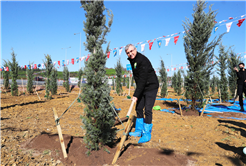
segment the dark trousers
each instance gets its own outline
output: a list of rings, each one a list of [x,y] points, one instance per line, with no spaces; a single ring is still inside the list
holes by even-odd
[[[143,114],[143,110],[145,106],[145,120],[144,122],[148,124],[151,124],[152,122],[152,109],[154,105],[156,98],[156,94],[157,96],[158,89],[154,89],[154,90],[147,91],[142,93],[141,97],[138,98],[136,106],[137,118],[144,118]]]
[[[243,93],[244,93],[246,97],[246,89],[245,85],[238,85],[238,88],[237,93],[239,97],[239,103],[241,107],[242,110],[243,108]]]

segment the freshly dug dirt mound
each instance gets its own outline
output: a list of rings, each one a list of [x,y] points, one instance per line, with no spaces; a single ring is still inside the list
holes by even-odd
[[[50,135],[52,134],[43,133],[43,134],[36,136],[36,137],[21,144],[21,149],[29,153],[31,149],[35,155],[42,154],[52,155],[51,157],[61,161],[65,165],[93,165],[98,165],[111,164],[115,154],[116,150],[116,146],[106,147],[106,151],[104,147],[98,151],[92,151],[91,155],[88,156],[86,155],[87,149],[84,144],[81,137],[70,136],[68,135],[63,135],[67,152],[68,154],[68,158],[64,159],[59,141],[59,138],[57,134]],[[192,158],[186,155],[178,154],[172,150],[166,149],[146,148],[142,148],[141,145],[135,144],[129,144],[125,146],[116,164],[121,165],[180,165],[178,166],[184,165],[184,166],[188,165],[190,166],[195,165],[196,161]]]

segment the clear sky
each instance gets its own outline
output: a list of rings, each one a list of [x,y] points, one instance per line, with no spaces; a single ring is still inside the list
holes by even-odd
[[[1,59],[11,59],[11,47],[15,51],[20,66],[27,65],[29,61],[35,64],[42,64],[44,59],[44,54],[50,54],[53,61],[61,61],[65,59],[65,50],[61,48],[72,47],[67,50],[67,59],[79,57],[80,51],[80,36],[73,34],[81,32],[82,49],[81,56],[88,55],[83,44],[85,41],[85,34],[83,30],[83,22],[85,19],[85,13],[79,1],[1,1]],[[114,15],[114,19],[111,30],[106,39],[111,42],[110,49],[127,45],[129,43],[135,44],[160,37],[184,31],[182,24],[186,17],[192,21],[193,5],[197,2],[193,1],[129,1],[105,1],[106,8],[111,9]],[[150,59],[154,68],[160,67],[160,58],[164,60],[165,66],[171,66],[171,62],[174,67],[178,64],[183,64],[187,62],[184,51],[183,42],[183,34],[181,33],[176,46],[172,37],[167,47],[164,40],[160,49],[155,41],[150,51],[149,47],[146,43],[144,54]],[[208,5],[214,4],[212,9],[218,11],[216,21],[228,20],[229,17],[237,17],[246,14],[246,5],[245,1],[208,1]],[[230,31],[223,38],[223,44],[227,46],[235,45],[233,48],[236,53],[242,52],[246,52],[245,44],[246,34],[246,20],[240,27],[236,26],[237,22],[233,22]],[[128,64],[127,57],[123,50],[120,56],[119,51],[115,58],[112,53],[105,66],[114,68],[118,58],[121,58],[121,62],[124,67]],[[210,37],[212,39],[222,33],[226,32],[226,25],[224,24]],[[69,65],[69,71],[77,71],[79,68],[79,62],[74,65]],[[215,52],[218,56],[218,46]],[[141,51],[140,44],[137,51]],[[107,45],[103,45],[104,51]],[[84,62],[81,62],[81,66],[84,66]],[[172,72],[168,72],[169,77]],[[206,12],[209,10],[207,6]]]

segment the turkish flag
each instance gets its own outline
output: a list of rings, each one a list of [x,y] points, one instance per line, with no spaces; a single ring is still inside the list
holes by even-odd
[[[88,55],[86,60],[87,62],[90,56]]]
[[[239,28],[243,22],[245,19],[246,18],[238,20],[238,23],[237,24]]]
[[[74,66],[74,58],[73,59],[72,57],[71,62]]]
[[[60,61],[58,61],[58,65],[60,66]]]
[[[176,44],[178,40],[179,36],[175,36],[174,39],[174,43]]]
[[[111,57],[110,56],[110,50],[107,54],[107,58]]]
[[[150,43],[149,44],[149,48],[151,51],[151,48],[153,44],[153,42],[152,42]]]
[[[34,64],[34,69],[37,69],[37,64]]]

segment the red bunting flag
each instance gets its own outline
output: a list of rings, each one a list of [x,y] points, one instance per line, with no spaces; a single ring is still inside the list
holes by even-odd
[[[37,64],[34,64],[34,69],[37,69]]]
[[[26,69],[26,65],[25,64],[24,69]]]
[[[174,40],[175,46],[178,40],[179,36],[175,36],[174,39]]]
[[[9,71],[9,68],[7,67],[6,66],[5,71]]]
[[[148,44],[150,41],[152,40],[148,40]]]
[[[60,61],[58,61],[58,65],[60,66]]]
[[[73,59],[72,57],[71,62],[74,66],[74,58]]]
[[[111,57],[110,56],[110,50],[107,54],[107,58]]]
[[[167,72],[169,72],[169,69],[167,69]]]
[[[149,48],[151,51],[151,48],[153,44],[153,42],[152,42],[150,43],[149,44]]]
[[[88,55],[86,60],[87,62],[90,56]]]
[[[176,69],[177,68],[174,68],[174,72]]]
[[[183,66],[181,66],[181,69],[183,69]]]
[[[239,28],[244,21],[245,19],[246,18],[238,20],[238,23],[237,24]]]
[[[229,17],[229,20],[234,19],[231,17]]]
[[[214,23],[217,23],[217,21],[214,21]]]

